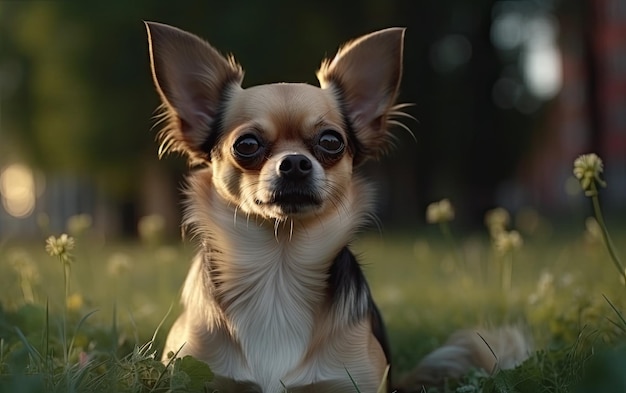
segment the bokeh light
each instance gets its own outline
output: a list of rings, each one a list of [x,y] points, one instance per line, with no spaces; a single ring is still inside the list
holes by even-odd
[[[10,215],[17,218],[24,218],[30,216],[33,212],[35,208],[36,198],[36,190],[34,174],[32,170],[26,166],[21,164],[11,164],[3,169],[0,175],[0,194],[2,198],[2,204],[6,212]]]
[[[528,3],[520,2],[500,1],[493,8],[493,21],[490,32],[490,38],[495,48],[499,50],[503,58],[513,59],[514,68],[505,66],[500,77],[493,86],[492,97],[495,104],[499,107],[505,109],[515,108],[520,112],[529,114],[539,109],[541,102],[549,100],[556,96],[561,90],[563,83],[563,65],[558,42],[560,26],[558,20],[545,7],[535,7]]]

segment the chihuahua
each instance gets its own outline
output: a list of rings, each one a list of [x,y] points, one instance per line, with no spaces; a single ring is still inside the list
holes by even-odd
[[[389,347],[383,323],[358,261],[348,247],[355,234],[368,222],[374,207],[372,186],[355,171],[359,165],[386,152],[390,139],[390,126],[399,124],[403,106],[395,104],[402,74],[404,28],[391,28],[368,34],[344,45],[333,59],[323,61],[317,75],[321,87],[297,83],[280,83],[242,88],[243,70],[231,56],[223,56],[208,43],[194,35],[167,25],[147,22],[152,75],[161,101],[160,155],[170,151],[182,152],[198,168],[188,178],[185,193],[183,227],[197,239],[200,248],[181,291],[184,310],[171,329],[164,350],[164,358],[191,355],[209,364],[215,375],[212,387],[222,392],[388,392]]]

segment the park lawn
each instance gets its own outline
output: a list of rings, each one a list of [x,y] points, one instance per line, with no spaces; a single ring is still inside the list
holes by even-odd
[[[485,233],[445,238],[431,228],[425,234],[367,232],[352,245],[362,262],[374,295],[386,321],[392,347],[394,377],[407,373],[427,352],[440,345],[454,329],[509,324],[521,325],[532,338],[538,351],[518,369],[493,375],[474,373],[458,384],[452,383],[440,391],[459,392],[489,391],[498,392],[534,391],[561,392],[625,391],[626,385],[622,372],[626,366],[626,325],[617,311],[626,309],[625,289],[601,241],[587,233],[583,223],[579,229],[560,236],[555,229],[523,233],[523,247],[506,254],[498,253]],[[209,371],[190,359],[176,363],[167,371],[158,360],[166,332],[180,310],[176,300],[195,247],[189,244],[154,242],[110,242],[88,232],[77,237],[71,266],[67,313],[63,310],[64,286],[62,265],[58,258],[47,255],[44,249],[44,240],[31,242],[5,241],[0,247],[0,392],[76,391],[131,392],[204,391],[203,383]],[[502,273],[502,266],[511,265],[510,283]],[[624,235],[619,232],[615,243],[623,244]]]

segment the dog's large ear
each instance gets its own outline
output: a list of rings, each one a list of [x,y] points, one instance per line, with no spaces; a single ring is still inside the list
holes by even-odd
[[[173,27],[153,22],[146,22],[153,79],[162,100],[162,115],[166,124],[159,134],[161,142],[160,155],[168,151],[181,151],[187,153],[191,160],[210,159],[210,152],[218,137],[220,110],[222,104],[235,89],[239,89],[243,78],[242,68],[236,63],[232,57],[226,58],[205,41],[194,35]]]
[[[390,28],[363,36],[343,46],[333,60],[325,60],[317,74],[322,89],[332,88],[342,104],[348,126],[354,132],[357,143],[355,157],[356,161],[380,155],[385,149],[390,138],[388,130],[390,116],[400,113],[394,111],[394,104],[397,97],[402,73],[402,67],[404,28]]]

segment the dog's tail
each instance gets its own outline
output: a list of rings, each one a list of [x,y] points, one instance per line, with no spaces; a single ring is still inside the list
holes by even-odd
[[[472,369],[481,369],[493,374],[496,370],[513,368],[521,363],[529,357],[532,347],[530,338],[521,328],[512,326],[493,329],[461,330],[454,333],[443,345],[427,355],[400,383],[397,387],[397,393],[423,392],[425,387],[443,385],[444,381],[458,379]]]

